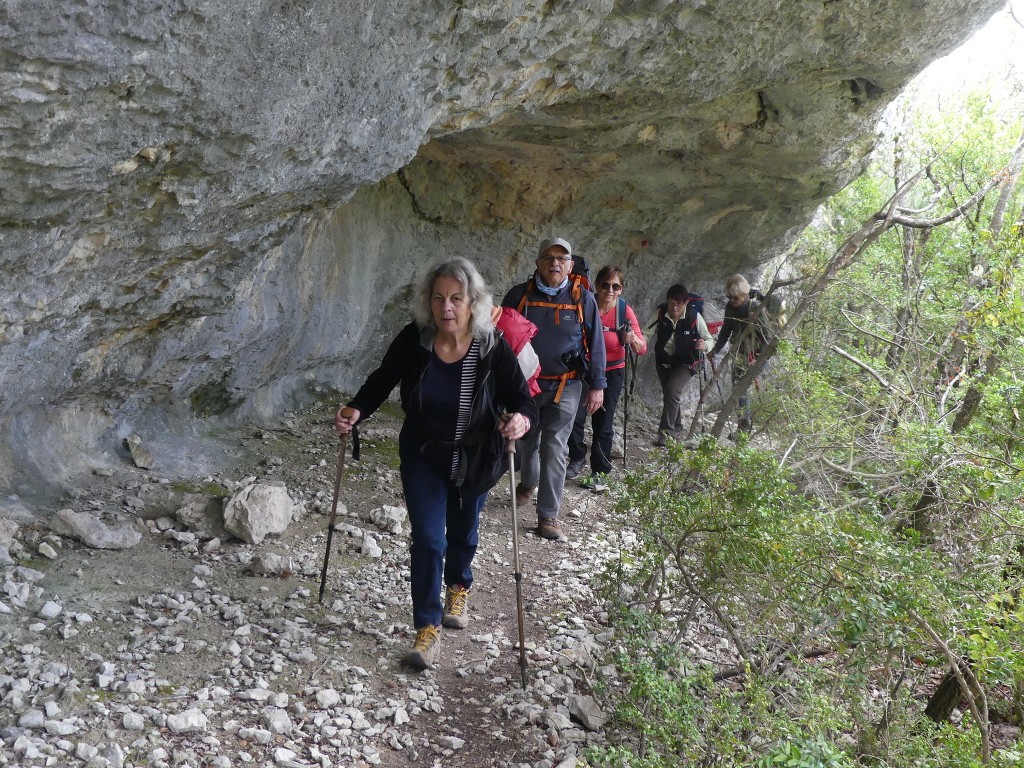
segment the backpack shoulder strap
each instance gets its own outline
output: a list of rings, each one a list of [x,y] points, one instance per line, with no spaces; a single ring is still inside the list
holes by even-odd
[[[532,288],[532,279],[526,282],[519,302],[517,306],[517,310],[520,314],[524,314],[524,310],[528,302],[529,294]]]
[[[660,321],[664,318],[667,307],[668,306],[664,303],[658,305],[657,310],[657,315],[655,320],[648,326],[648,330],[655,327]]]
[[[697,316],[703,314],[704,300],[702,296],[695,294],[690,294],[687,301],[692,305],[693,311],[692,313],[693,317],[691,328],[696,330],[697,324]]]

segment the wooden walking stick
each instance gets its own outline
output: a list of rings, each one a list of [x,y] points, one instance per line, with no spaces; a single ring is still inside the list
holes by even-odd
[[[521,675],[521,683],[524,691],[527,687],[527,664],[525,646],[525,630],[524,609],[522,591],[522,576],[519,545],[517,504],[514,459],[516,451],[515,446],[516,441],[511,439],[506,441],[506,450],[509,455],[509,472],[512,510],[514,565],[514,571],[516,586],[519,641],[519,663]]]
[[[341,480],[343,473],[346,452],[349,438],[349,434],[342,434],[335,481],[333,499],[329,520],[325,553],[321,575],[318,599],[318,603],[322,603],[327,581],[328,568],[340,491]],[[358,457],[354,452],[354,458]]]

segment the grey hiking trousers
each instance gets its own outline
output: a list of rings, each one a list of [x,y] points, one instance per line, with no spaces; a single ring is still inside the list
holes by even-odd
[[[540,428],[534,431],[531,438],[521,440],[521,485],[527,488],[538,488],[537,507],[538,518],[558,518],[563,493],[568,455],[568,441],[582,392],[582,385],[577,379],[566,383],[558,403],[554,402],[555,390],[545,390],[533,397],[540,413]]]
[[[678,440],[683,429],[683,393],[692,378],[692,374],[688,366],[680,365],[672,370],[658,365],[656,369],[663,392],[663,407],[659,427],[659,432]]]

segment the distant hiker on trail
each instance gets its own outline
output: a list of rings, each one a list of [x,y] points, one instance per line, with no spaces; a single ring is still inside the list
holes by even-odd
[[[648,327],[654,329],[656,369],[663,393],[663,407],[655,446],[664,446],[668,437],[678,440],[682,435],[682,397],[685,387],[704,361],[704,354],[714,340],[701,313],[703,301],[700,297],[689,294],[682,284],[674,284],[667,290],[666,302],[658,306],[656,318]]]
[[[606,476],[612,471],[611,454],[615,411],[625,383],[627,347],[637,356],[647,352],[647,343],[633,309],[621,296],[626,283],[623,270],[616,266],[605,266],[597,274],[595,286],[606,350],[606,386],[603,407],[592,413],[593,443],[591,447],[591,476],[580,481],[581,486],[599,492],[607,489]],[[566,475],[567,480],[576,479],[582,472],[586,462],[586,446],[584,440],[586,409],[581,405],[577,412],[569,444],[569,463]]]
[[[584,396],[587,412],[592,414],[603,405],[605,385],[605,345],[596,301],[592,293],[583,286],[578,276],[569,276],[573,266],[571,245],[563,238],[541,242],[534,275],[524,283],[513,287],[502,300],[502,305],[516,309],[539,328],[531,342],[541,362],[540,392],[534,399],[540,412],[540,429],[527,436],[521,443],[521,479],[516,491],[517,504],[528,504],[537,490],[538,536],[553,540],[563,539],[564,535],[558,518],[564,486],[569,436],[579,402]],[[586,395],[581,394],[584,379],[588,388]]]
[[[402,657],[403,663],[418,669],[431,668],[438,657],[440,627],[463,628],[468,624],[467,599],[473,581],[472,562],[477,548],[479,515],[489,491],[508,467],[503,439],[520,439],[539,419],[512,347],[494,331],[491,316],[493,301],[478,270],[466,259],[455,259],[432,268],[421,284],[411,307],[414,321],[405,326],[392,342],[381,363],[346,407],[339,408],[334,420],[339,433],[349,433],[358,422],[374,413],[399,383],[405,419],[399,437],[400,474],[411,527],[411,589],[415,638],[413,648]],[[441,600],[442,577],[446,588],[443,608]],[[511,415],[499,420],[502,411]]]
[[[731,340],[730,353],[732,357],[731,379],[734,385],[745,376],[750,365],[755,361],[770,337],[772,323],[781,320],[782,301],[775,294],[768,300],[758,291],[751,288],[746,278],[740,274],[734,274],[725,281],[725,292],[728,300],[722,329],[711,352],[712,362]],[[739,399],[740,415],[738,421],[738,430],[749,432],[752,428],[752,409],[749,394],[745,392]]]

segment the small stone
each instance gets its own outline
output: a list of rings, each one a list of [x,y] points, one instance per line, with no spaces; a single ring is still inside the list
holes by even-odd
[[[97,747],[86,742],[79,742],[75,749],[75,756],[79,759],[87,762],[97,755],[99,751]]]
[[[316,700],[319,707],[323,709],[327,709],[335,706],[342,700],[340,695],[335,689],[323,689],[316,693]]]
[[[79,731],[79,726],[70,720],[65,720],[61,721],[55,720],[47,720],[44,725],[45,730],[51,735],[56,736],[66,736]]]
[[[49,543],[45,542],[39,543],[38,550],[39,554],[51,560],[57,558],[58,554]]]
[[[62,607],[57,602],[49,601],[43,605],[38,614],[41,618],[50,619],[54,618],[62,612]]]
[[[167,716],[167,727],[174,733],[184,733],[201,732],[206,730],[208,724],[208,720],[206,716],[201,710],[195,709],[190,709],[180,713]]]
[[[445,748],[454,750],[458,750],[463,748],[465,744],[465,740],[452,735],[447,735],[439,737],[438,742]]]
[[[143,445],[142,439],[138,434],[133,434],[124,439],[134,462],[140,469],[151,469],[155,467],[156,462],[153,456]]]
[[[23,713],[18,722],[19,727],[23,728],[36,729],[44,727],[46,717],[43,711],[36,709],[29,709]]]
[[[263,722],[272,733],[280,735],[284,735],[290,733],[293,729],[293,724],[287,712],[276,707],[266,707],[262,714]]]

